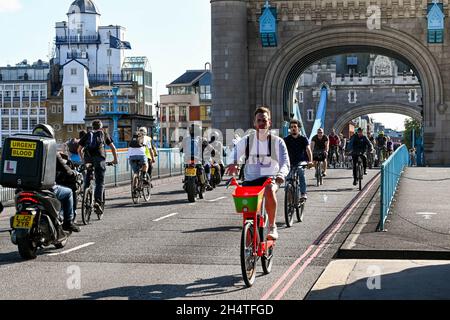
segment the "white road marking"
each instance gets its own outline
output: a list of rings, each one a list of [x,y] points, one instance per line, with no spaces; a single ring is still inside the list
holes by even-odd
[[[174,213],[167,215],[163,217],[159,218],[155,220],[152,221],[154,222],[158,222],[165,219],[172,217],[179,214],[180,213]]]
[[[70,253],[87,247],[90,246],[94,245],[95,243],[91,242],[93,243],[88,243],[65,251],[57,253],[47,254],[47,256],[56,256]]]
[[[423,216],[425,220],[431,220],[432,216],[437,215],[437,213],[425,212],[419,212],[415,214]]]
[[[221,197],[213,200],[207,200],[207,202],[215,202],[228,198],[224,196],[225,197]]]

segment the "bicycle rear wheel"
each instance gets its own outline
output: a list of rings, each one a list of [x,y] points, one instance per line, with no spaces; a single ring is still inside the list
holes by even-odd
[[[266,253],[262,258],[261,263],[262,261],[262,266],[264,274],[267,275],[271,273],[274,259],[273,251],[274,253],[274,248],[273,246],[269,248]]]
[[[246,223],[243,229],[241,241],[241,268],[244,281],[247,287],[252,287],[255,281],[256,277],[256,266],[257,262],[256,249],[258,244],[254,242],[254,232],[253,221]],[[259,243],[259,236],[257,233],[256,237]]]
[[[91,216],[94,209],[92,203],[93,205],[93,195],[92,190],[93,189],[89,188],[84,191],[84,193],[82,203],[82,213],[81,211],[83,225],[87,225],[90,224]]]
[[[149,202],[151,198],[151,178],[149,174],[147,172],[145,178],[147,182],[148,183],[143,183],[143,189],[142,194],[145,202]]]
[[[285,218],[287,227],[289,228],[293,226],[294,214],[295,194],[294,187],[291,182],[288,182],[285,192],[285,209],[284,207],[285,213]]]

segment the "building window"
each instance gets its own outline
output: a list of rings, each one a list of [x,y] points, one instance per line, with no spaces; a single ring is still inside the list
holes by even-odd
[[[200,109],[200,120],[203,121],[207,121],[211,120],[211,107],[209,106],[202,106]]]
[[[60,114],[62,113],[62,106],[58,106],[57,109],[57,113]]]
[[[162,107],[161,120],[161,122],[165,122],[167,121],[167,117],[166,112],[166,110],[167,112],[166,107]]]
[[[176,121],[175,116],[175,107],[173,106],[172,105],[169,109],[169,122],[174,122]]]
[[[77,75],[77,69],[76,68],[72,68],[71,70],[71,74],[72,76]]]
[[[77,112],[77,105],[72,105],[71,108],[72,113],[73,112]]]
[[[313,122],[314,120],[314,111],[313,109],[309,109],[308,111],[307,109],[307,121],[309,122]]]
[[[182,105],[179,109],[179,121],[182,122],[186,122],[187,120],[187,107],[183,106]]]
[[[94,113],[94,106],[90,105],[89,108],[89,113],[92,114]]]
[[[200,89],[200,99],[203,100],[210,100],[212,99],[211,90],[211,86],[201,86]]]
[[[76,94],[77,92],[77,87],[71,87],[71,92],[72,94]]]
[[[443,38],[444,40],[443,33],[445,31],[441,30],[428,30],[428,43],[443,43]]]
[[[110,57],[112,56],[112,49],[108,49],[107,52],[107,56]]]
[[[352,103],[353,104],[357,102],[357,95],[356,91],[352,90],[350,90],[348,95],[349,103]]]
[[[414,103],[418,101],[417,93],[416,89],[413,89],[409,90],[409,101],[410,103]]]
[[[68,133],[72,133],[73,131],[73,125],[68,125],[67,127],[67,131]]]
[[[301,91],[299,93],[299,100],[298,98],[299,101],[297,102],[302,103],[304,102],[304,93],[305,92]]]

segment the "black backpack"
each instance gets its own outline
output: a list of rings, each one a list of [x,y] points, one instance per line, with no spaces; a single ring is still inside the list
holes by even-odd
[[[144,136],[142,133],[138,132],[136,132],[133,136],[131,141],[130,142],[129,147],[132,148],[141,148],[145,146],[144,141]]]
[[[99,131],[100,132],[90,132],[89,135],[85,149],[90,155],[91,155],[100,150],[103,146],[105,142],[104,141],[104,136],[103,132]]]

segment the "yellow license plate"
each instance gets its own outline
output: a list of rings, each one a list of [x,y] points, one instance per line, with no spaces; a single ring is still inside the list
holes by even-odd
[[[195,168],[187,168],[186,171],[186,176],[193,177],[195,177],[197,174],[197,169]]]
[[[34,217],[33,215],[21,215],[19,214],[15,216],[13,224],[13,228],[16,229],[31,229],[32,225],[33,225]]]
[[[214,175],[215,175],[216,169],[214,168],[211,169],[211,174]]]

